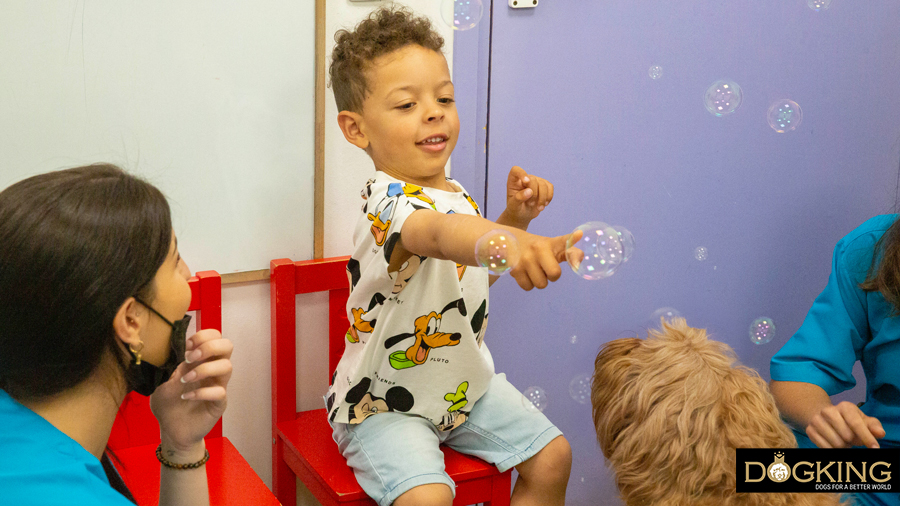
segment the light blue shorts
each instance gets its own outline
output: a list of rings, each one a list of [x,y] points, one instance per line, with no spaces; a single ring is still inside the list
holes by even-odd
[[[445,432],[438,430],[429,420],[416,416],[392,412],[381,413],[369,417],[363,423],[354,425],[333,422],[333,437],[364,491],[381,506],[388,506],[402,494],[419,485],[441,483],[447,484],[455,495],[455,483],[445,471],[443,457],[438,445],[443,444],[461,453],[475,456],[495,465],[499,471],[503,472],[529,459],[562,433],[540,412],[525,408],[522,394],[506,380],[505,374],[496,374],[492,379],[487,391],[474,405],[466,421],[454,430]]]

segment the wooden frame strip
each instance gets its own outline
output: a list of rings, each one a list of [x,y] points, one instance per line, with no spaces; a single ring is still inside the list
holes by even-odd
[[[315,25],[315,147],[314,190],[314,258],[318,259],[324,257],[324,227],[325,151],[324,153],[325,135],[324,131],[325,125],[326,51],[325,46],[325,0],[316,0],[315,14],[316,18]]]

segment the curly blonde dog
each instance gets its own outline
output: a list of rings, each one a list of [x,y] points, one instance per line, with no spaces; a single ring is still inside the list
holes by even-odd
[[[732,349],[726,344],[707,339],[705,330],[688,327],[684,319],[677,318],[663,323],[662,330],[651,330],[647,339],[629,338],[614,340],[605,345],[596,358],[592,390],[593,417],[600,446],[615,474],[621,497],[626,505],[683,506],[707,506],[842,505],[836,494],[752,494],[735,492],[736,448],[773,448],[796,447],[795,439],[782,421],[766,384],[755,370],[739,365]]]

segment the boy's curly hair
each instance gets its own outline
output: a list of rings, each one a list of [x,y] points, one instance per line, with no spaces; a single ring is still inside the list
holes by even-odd
[[[374,11],[351,31],[341,29],[335,33],[336,44],[333,50],[329,73],[336,102],[339,111],[361,112],[365,95],[369,90],[365,72],[375,59],[411,44],[416,44],[440,53],[445,41],[432,27],[431,23],[427,18],[416,16],[406,8],[395,6],[386,6]]]
[[[802,506],[843,504],[836,494],[775,494],[736,493],[736,448],[779,448],[796,447],[795,438],[782,421],[766,384],[755,370],[737,364],[737,357],[727,344],[707,339],[705,330],[688,327],[684,319],[675,318],[658,330],[650,330],[648,339],[628,338],[615,340],[605,344],[596,359],[592,388],[593,418],[601,450],[614,471],[620,494],[626,505],[683,506]]]

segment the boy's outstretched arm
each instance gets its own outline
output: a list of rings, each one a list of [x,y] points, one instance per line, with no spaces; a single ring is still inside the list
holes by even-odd
[[[556,281],[561,275],[560,263],[565,261],[565,248],[569,234],[552,238],[535,235],[513,227],[497,224],[481,217],[457,214],[445,214],[429,210],[419,210],[412,213],[404,223],[401,237],[391,254],[390,271],[397,271],[412,254],[453,261],[461,264],[473,266],[479,265],[475,255],[475,245],[479,238],[491,231],[499,229],[506,230],[518,240],[520,252],[519,261],[509,273],[523,289],[530,290],[535,287],[542,289],[548,285],[548,281]]]

